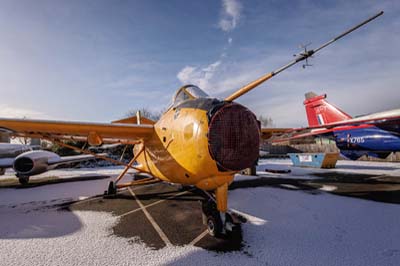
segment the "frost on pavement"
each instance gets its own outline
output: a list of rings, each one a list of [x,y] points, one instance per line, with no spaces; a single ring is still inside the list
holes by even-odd
[[[160,250],[154,250],[141,243],[139,239],[127,239],[114,236],[112,230],[113,225],[118,222],[117,218],[108,213],[88,212],[74,212],[82,222],[83,226],[80,230],[72,234],[61,237],[53,238],[21,239],[0,239],[1,258],[0,265],[17,265],[21,266],[44,265],[160,265],[171,264],[176,265],[181,258],[193,258],[193,265],[232,265],[233,262],[238,263],[242,260],[242,263],[248,262],[246,256],[243,261],[240,254],[229,254],[217,256],[213,253],[192,246],[180,247],[167,247]]]

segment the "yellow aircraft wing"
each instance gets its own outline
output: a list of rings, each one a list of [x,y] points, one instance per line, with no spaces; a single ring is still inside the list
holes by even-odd
[[[151,136],[154,131],[153,125],[145,124],[110,123],[71,122],[42,120],[18,119],[14,119],[0,118],[0,132],[2,131],[14,136],[18,136],[52,138],[64,138],[69,137],[87,140],[92,145],[100,145],[107,140],[107,142],[126,142],[145,139]]]

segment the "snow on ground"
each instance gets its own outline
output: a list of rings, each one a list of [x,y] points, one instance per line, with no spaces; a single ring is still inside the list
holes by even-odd
[[[27,189],[0,189],[0,196],[0,245],[0,265],[194,265],[398,265],[400,258],[400,230],[399,223],[400,205],[337,196],[323,192],[317,194],[269,187],[238,189],[229,192],[229,205],[233,208],[259,218],[268,222],[255,224],[248,223],[243,226],[245,246],[243,251],[228,253],[215,253],[191,246],[177,247],[167,247],[160,250],[154,250],[147,247],[137,239],[129,239],[117,237],[112,234],[112,228],[119,220],[108,213],[90,212],[73,212],[50,210],[26,211],[25,205],[17,205],[11,206],[12,202],[24,202],[32,204],[41,200],[54,198],[60,192],[59,198],[65,198],[97,193],[105,188],[97,183],[105,180],[90,181],[58,184]],[[24,228],[18,231],[18,225],[34,224],[34,227]],[[9,235],[5,228],[16,230]],[[46,221],[46,214],[53,223]],[[390,172],[399,170],[385,169]],[[371,169],[358,170],[363,172]],[[40,224],[47,223],[47,227]]]
[[[239,253],[217,255],[192,246],[178,247],[169,246],[161,250],[154,250],[147,247],[142,244],[139,239],[127,239],[113,236],[111,228],[117,222],[116,218],[106,213],[84,212],[79,211],[75,213],[79,219],[84,222],[83,227],[78,231],[72,234],[56,238],[17,240],[0,240],[0,247],[2,250],[2,259],[0,265],[105,265],[216,265],[240,265],[245,265],[249,258]]]
[[[20,193],[15,192],[20,190],[10,189],[1,189],[0,205],[11,204],[18,204],[26,202],[39,201],[64,200],[77,200],[80,198],[87,197],[103,193],[103,192],[108,186],[109,179],[98,179],[98,180],[74,182],[62,184],[56,184],[34,187],[27,189],[21,189],[21,192],[25,192],[29,191],[29,197],[21,197]],[[52,176],[56,176],[60,178],[68,178],[82,176],[106,176],[115,177],[122,171],[123,167],[104,167],[100,168],[91,168],[69,169],[60,169],[54,170],[32,177],[37,179]],[[7,170],[6,175],[4,176],[0,176],[0,178],[15,178],[13,170]],[[127,173],[133,173],[130,169]],[[128,174],[126,178],[130,178]]]
[[[256,188],[251,190],[246,189],[231,194],[231,200],[233,207],[245,211],[268,221],[265,227],[244,227],[244,233],[246,241],[250,245],[249,252],[257,257],[258,261],[272,265],[397,265],[400,260],[400,230],[398,226],[400,210],[400,206],[337,196],[325,193],[314,195],[299,191],[283,190],[272,188]]]

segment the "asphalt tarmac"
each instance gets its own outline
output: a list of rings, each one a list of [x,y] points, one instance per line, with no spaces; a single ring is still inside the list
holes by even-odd
[[[224,239],[211,237],[206,230],[206,226],[202,224],[201,201],[204,197],[201,192],[193,188],[183,191],[176,186],[165,183],[158,183],[140,187],[130,188],[119,192],[115,197],[105,198],[101,196],[74,203],[69,206],[69,210],[85,210],[109,212],[120,218],[118,224],[112,229],[115,235],[128,238],[137,239],[131,241],[140,241],[155,249],[160,249],[168,245],[182,246],[187,245],[192,245],[209,250],[221,252],[228,252],[242,249],[246,242],[240,238],[232,239]],[[400,203],[400,177],[334,173],[317,174],[316,179],[288,178],[283,175],[272,177],[262,176],[248,180],[236,181],[230,185],[230,190],[250,188],[263,186],[268,187],[278,187],[282,189],[301,190],[307,193],[315,194],[328,192],[339,196],[354,197],[389,203]]]
[[[243,225],[243,236],[235,239],[219,239],[209,236],[203,223],[200,203],[204,196],[202,192],[192,188],[182,191],[176,186],[166,183],[159,183],[122,190],[114,197],[103,197],[102,193],[110,180],[114,179],[120,169],[99,169],[79,171],[54,171],[50,176],[37,178],[29,186],[21,186],[12,176],[0,181],[0,218],[0,243],[3,257],[0,265],[62,265],[99,264],[126,265],[126,259],[138,265],[174,265],[203,264],[218,265],[221,259],[228,265],[318,265],[399,265],[399,241],[398,218],[400,198],[400,167],[396,164],[370,164],[343,162],[335,169],[302,169],[288,166],[280,161],[259,167],[258,176],[246,176],[238,175],[230,186],[229,206],[245,213],[249,221]],[[278,169],[288,169],[292,171],[264,172],[263,167]],[[134,176],[127,174],[126,182]]]
[[[71,210],[85,210],[110,212],[114,215],[120,218],[118,224],[112,229],[115,235],[128,238],[138,237],[136,239],[155,249],[160,249],[168,245],[180,246],[187,245],[192,245],[209,250],[218,251],[227,251],[240,250],[243,244],[240,238],[234,239],[214,238],[207,233],[206,228],[202,221],[201,202],[203,198],[200,192],[193,188],[182,191],[176,186],[165,183],[158,183],[140,187],[130,188],[120,192],[114,197],[97,197],[75,203],[68,208]]]

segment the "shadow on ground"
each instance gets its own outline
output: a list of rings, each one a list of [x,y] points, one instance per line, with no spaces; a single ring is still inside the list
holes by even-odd
[[[234,189],[264,186],[275,187],[283,189],[300,190],[313,194],[319,194],[322,190],[326,192],[341,196],[346,196],[359,198],[381,202],[400,204],[400,177],[392,176],[382,176],[358,174],[347,174],[336,172],[330,172],[328,173],[318,173],[312,174],[318,177],[317,179],[290,178],[286,178],[282,175],[273,177],[261,177],[254,179],[236,181],[230,185],[230,189]]]
[[[176,246],[193,245],[208,250],[219,252],[225,252],[241,250],[243,246],[241,234],[236,235],[232,238],[215,238],[205,233],[206,227],[202,221],[201,201],[203,200],[204,196],[202,192],[194,188],[184,191],[175,186],[163,183],[159,183],[143,187],[139,187],[134,189],[135,198],[128,190],[118,194],[114,197],[100,198],[84,202],[75,203],[70,206],[70,210],[83,210],[111,212],[115,216],[120,217],[118,222],[113,229],[114,234],[121,237],[130,238],[129,242],[137,240],[154,249],[160,249],[166,246],[166,244],[157,232],[153,225],[139,205],[138,199],[143,206],[171,243]],[[192,242],[197,239],[199,241]]]
[[[53,238],[71,234],[79,230],[82,226],[81,222],[76,215],[65,208],[65,206],[70,204],[71,200],[64,202],[60,201],[46,202],[30,202],[16,205],[4,206],[0,206],[0,211],[2,219],[0,219],[0,239],[21,239],[44,238]]]
[[[41,186],[55,184],[72,182],[85,181],[89,181],[103,179],[107,179],[111,177],[107,175],[101,175],[95,174],[97,175],[84,175],[73,177],[64,178],[60,178],[55,176],[51,176],[40,178],[31,179],[28,184],[23,184],[25,185],[20,184],[17,178],[15,178],[3,180],[0,179],[0,189],[3,188],[11,188],[24,189]]]

